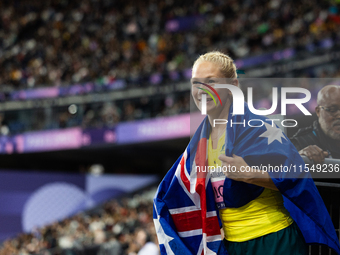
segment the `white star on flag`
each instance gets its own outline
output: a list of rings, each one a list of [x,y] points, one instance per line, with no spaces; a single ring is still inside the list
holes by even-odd
[[[157,233],[159,244],[163,244],[165,247],[166,251],[168,255],[175,255],[171,249],[169,242],[174,239],[173,237],[169,236],[166,234],[165,233],[162,227],[162,226],[159,221],[160,219],[160,214],[159,216],[158,214],[157,219],[152,219],[154,220],[155,228]]]
[[[276,127],[275,125],[273,128],[273,126],[265,122],[264,123],[267,129],[264,133],[259,136],[260,137],[264,137],[268,138],[268,145],[275,141],[276,140],[280,142],[282,145],[282,138],[286,139],[287,140],[283,134],[283,133],[281,129]]]

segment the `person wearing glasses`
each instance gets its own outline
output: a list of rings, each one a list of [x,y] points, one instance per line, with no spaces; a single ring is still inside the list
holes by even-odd
[[[340,158],[340,86],[336,85],[328,85],[320,90],[317,96],[317,106],[315,109],[318,119],[310,127],[299,129],[297,133],[290,139],[298,150],[300,155],[304,155],[317,164],[322,163],[326,157],[331,158]]]

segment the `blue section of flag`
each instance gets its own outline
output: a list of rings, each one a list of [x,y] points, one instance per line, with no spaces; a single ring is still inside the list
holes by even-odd
[[[175,196],[169,196],[167,201],[169,202],[167,204],[169,209],[174,209],[180,207],[192,206],[194,205],[190,198],[189,198],[179,184],[177,178],[174,178],[172,181],[172,187],[177,191]]]
[[[259,119],[272,126],[272,122],[266,117],[253,114],[248,108],[247,104],[245,104],[245,115],[229,115],[228,125],[231,121],[241,123],[245,122],[247,126],[239,125],[227,126],[226,147],[226,155],[231,156],[234,154],[243,158],[249,166],[282,166],[290,171],[269,172],[270,177],[283,196],[284,200],[284,204],[292,217],[299,227],[305,239],[306,243],[315,244],[324,244],[331,248],[340,255],[340,249],[339,242],[332,222],[328,212],[320,195],[309,172],[303,171],[293,171],[294,167],[304,169],[304,162],[295,147],[283,133],[281,139],[278,132],[274,140],[264,135],[268,130],[266,125],[256,128],[249,127],[247,124],[250,119]],[[249,202],[252,199],[245,197],[241,199],[245,189],[249,189],[256,193],[261,193],[262,187],[252,187],[248,184],[227,179],[224,186],[224,199],[228,199],[227,203],[238,207]],[[235,190],[235,182],[239,189]],[[236,194],[242,195],[236,199]],[[228,196],[231,192],[235,196]],[[230,186],[234,188],[232,192]],[[277,130],[280,129],[276,126]],[[230,112],[232,112],[231,106]]]
[[[176,228],[169,212],[169,208],[174,208],[175,206],[182,207],[183,201],[189,201],[187,195],[177,186],[178,182],[174,174],[182,156],[181,156],[172,167],[164,178],[157,191],[157,194],[154,200],[154,206],[153,215],[154,221],[159,219],[159,225],[161,229],[157,229],[157,224],[155,224],[158,237],[160,245],[160,250],[162,255],[167,254],[167,255],[176,254],[197,254],[198,249],[203,236],[198,236],[186,238],[180,238],[177,232]],[[170,241],[163,244],[161,240],[164,240],[166,235],[166,238],[171,239]],[[184,206],[191,206],[192,202],[189,203]],[[180,203],[178,205],[176,201]]]

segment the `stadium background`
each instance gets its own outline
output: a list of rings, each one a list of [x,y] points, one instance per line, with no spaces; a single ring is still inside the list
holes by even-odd
[[[151,241],[156,243],[152,220],[152,197],[160,180],[183,151],[190,139],[190,89],[191,65],[200,54],[213,50],[221,50],[234,58],[238,69],[245,71],[239,78],[318,78],[321,83],[309,88],[313,98],[325,82],[336,82],[340,75],[340,30],[339,1],[248,1],[143,1],[97,0],[75,1],[61,0],[39,1],[26,0],[8,1],[0,1],[0,124],[0,222],[1,254],[137,254],[147,241],[141,232],[145,231]],[[332,217],[335,226],[339,235],[339,189],[335,183],[331,186],[318,186]],[[299,121],[299,127],[308,126],[316,117],[304,117],[292,110],[289,115]],[[269,95],[256,94],[255,106],[262,107]],[[329,254],[327,250],[316,247],[310,254]],[[288,129],[288,136],[293,135],[297,129]],[[314,113],[313,103],[306,106]]]

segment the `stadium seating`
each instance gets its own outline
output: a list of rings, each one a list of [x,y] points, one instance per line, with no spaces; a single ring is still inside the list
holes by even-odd
[[[25,233],[21,234],[17,237],[5,241],[0,247],[0,255],[55,255],[59,254],[80,255],[98,254],[103,255],[137,254],[140,249],[148,242],[152,242],[147,245],[158,245],[156,234],[153,224],[152,215],[153,208],[152,199],[156,191],[155,187],[146,189],[141,192],[107,202],[100,206],[89,211],[80,213],[74,216],[36,230],[31,233]],[[144,231],[146,235],[144,238],[139,237],[139,231]]]

